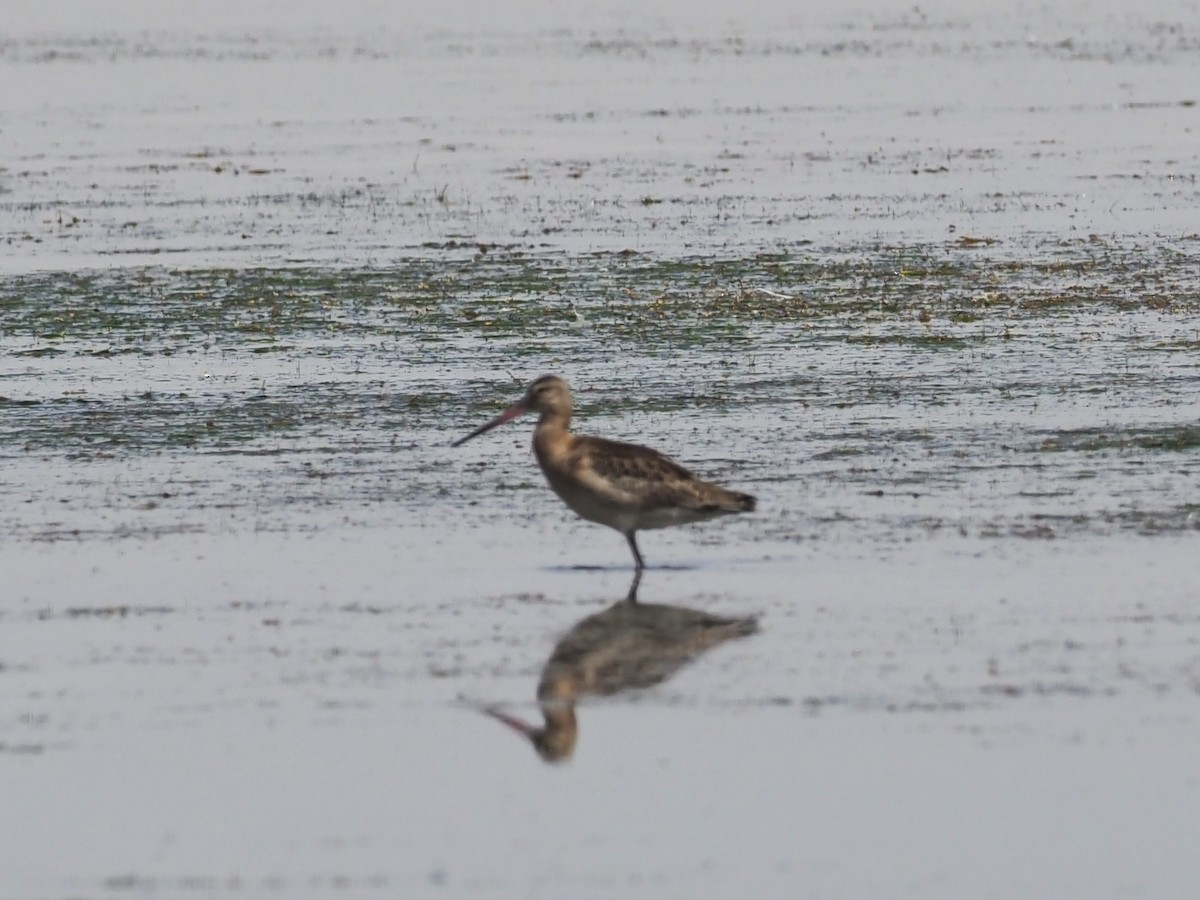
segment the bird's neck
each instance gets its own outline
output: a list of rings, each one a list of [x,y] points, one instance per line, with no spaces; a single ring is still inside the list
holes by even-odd
[[[569,430],[572,415],[572,411],[564,411],[560,409],[548,409],[541,412],[536,426],[538,430],[546,429],[566,431]]]
[[[540,457],[550,456],[556,452],[565,448],[570,442],[572,436],[569,429],[572,414],[550,410],[542,413],[536,425],[534,433],[534,447]]]
[[[537,734],[534,741],[543,757],[551,761],[560,761],[569,758],[572,754],[578,738],[578,726],[573,703],[563,706],[557,705],[550,707],[543,706],[543,713],[545,717],[545,726]]]

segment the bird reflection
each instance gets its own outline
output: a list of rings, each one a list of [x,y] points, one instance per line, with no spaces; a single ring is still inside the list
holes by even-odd
[[[754,617],[730,618],[677,606],[641,603],[636,599],[641,575],[637,573],[626,597],[606,610],[583,619],[561,638],[543,669],[536,696],[545,722],[540,728],[493,708],[485,712],[527,737],[543,760],[550,762],[564,762],[572,756],[579,736],[575,705],[581,695],[608,696],[627,690],[650,687],[668,679],[688,662],[727,640],[752,634],[758,629]]]

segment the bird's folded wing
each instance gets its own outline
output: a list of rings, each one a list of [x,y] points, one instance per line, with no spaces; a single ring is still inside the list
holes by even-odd
[[[598,438],[589,438],[578,447],[580,473],[585,480],[603,483],[607,490],[639,498],[645,508],[670,505],[701,506],[703,502],[693,489],[698,482],[690,471],[657,451],[646,447]]]

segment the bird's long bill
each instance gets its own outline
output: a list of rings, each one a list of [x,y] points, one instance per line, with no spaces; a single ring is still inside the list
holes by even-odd
[[[452,442],[451,446],[456,447],[498,426],[515,418],[528,411],[527,407],[520,402],[511,406],[491,421],[481,426],[464,437]]]
[[[491,708],[483,710],[485,713],[503,723],[524,737],[532,739],[538,730],[535,727],[515,717],[508,715],[496,709]]]

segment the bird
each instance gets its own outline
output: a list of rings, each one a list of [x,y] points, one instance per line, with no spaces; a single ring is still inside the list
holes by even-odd
[[[582,619],[559,640],[542,671],[536,695],[545,724],[538,727],[491,705],[480,710],[528,739],[540,757],[548,763],[562,763],[571,757],[578,741],[577,702],[583,696],[609,696],[625,691],[652,687],[672,677],[679,669],[708,650],[727,641],[756,633],[759,627],[755,617],[726,617],[674,605],[637,603],[636,596],[638,581],[636,577],[627,597],[607,609]]]
[[[450,445],[456,447],[529,411],[540,414],[533,435],[533,451],[550,487],[579,517],[618,530],[626,539],[638,572],[646,567],[636,540],[636,531],[703,521],[720,516],[755,511],[756,497],[701,480],[677,462],[649,447],[592,436],[576,435],[569,430],[574,407],[571,391],[563,378],[546,374],[532,382],[522,398],[491,420]]]

